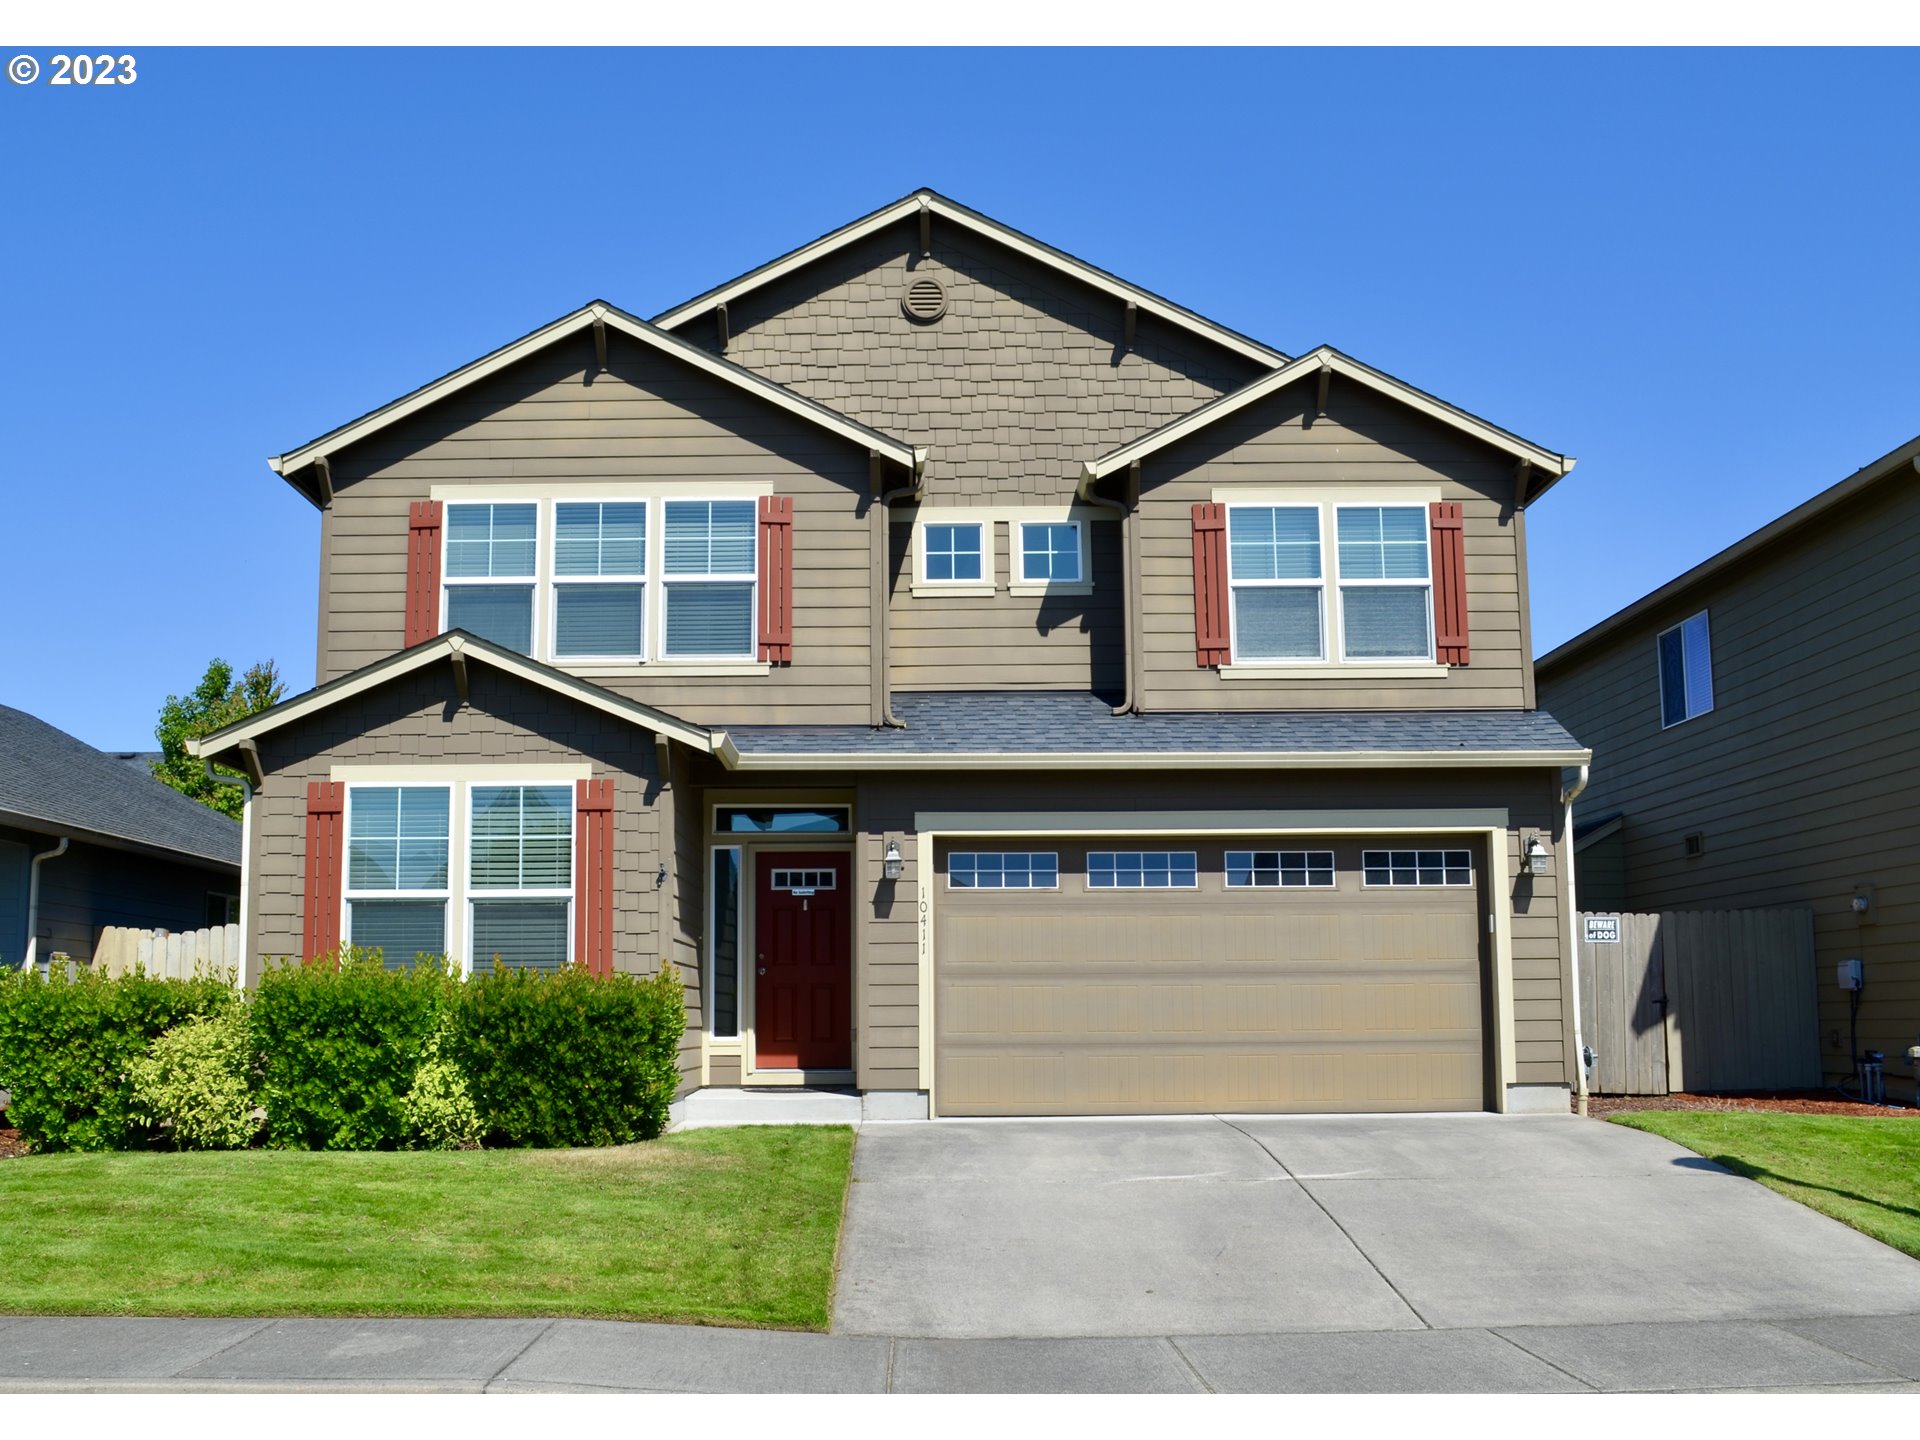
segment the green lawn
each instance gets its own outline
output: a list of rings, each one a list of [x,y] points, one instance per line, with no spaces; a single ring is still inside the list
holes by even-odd
[[[1615,1122],[1658,1134],[1920,1259],[1920,1120],[1756,1113],[1642,1111],[1613,1116]]]
[[[827,1327],[853,1131],[829,1127],[750,1127],[693,1131],[638,1145],[600,1150],[379,1153],[253,1152],[34,1156],[0,1162],[0,1212],[10,1217],[0,1248],[0,1313],[279,1316],[594,1316],[815,1329]]]

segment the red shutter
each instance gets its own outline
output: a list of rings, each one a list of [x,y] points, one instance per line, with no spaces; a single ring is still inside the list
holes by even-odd
[[[336,950],[340,939],[341,891],[344,856],[344,783],[333,782],[308,783],[302,959],[308,961],[327,956]]]
[[[1226,525],[1226,506],[1215,503],[1198,503],[1192,506],[1194,590],[1197,664],[1201,668],[1228,664],[1230,659]]]
[[[436,501],[418,501],[411,504],[409,518],[404,648],[411,648],[440,634],[441,543],[443,504]]]
[[[1430,539],[1437,659],[1442,665],[1463,666],[1469,663],[1470,655],[1464,549],[1463,506],[1456,502],[1432,502],[1430,506]]]
[[[759,503],[759,660],[788,663],[792,661],[792,528],[793,502],[790,496],[761,496]]]
[[[597,976],[613,973],[613,779],[579,780],[576,786],[575,872],[575,961]]]

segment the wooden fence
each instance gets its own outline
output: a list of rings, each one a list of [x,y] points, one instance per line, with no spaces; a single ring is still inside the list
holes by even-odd
[[[1812,911],[1806,910],[1729,910],[1648,914],[1588,912],[1579,917],[1580,1001],[1584,1041],[1596,1054],[1589,1087],[1603,1094],[1634,1094],[1809,1088],[1821,1084]]]
[[[239,925],[231,924],[190,932],[174,932],[107,926],[100,932],[91,967],[117,977],[138,968],[151,976],[189,979],[201,974],[221,979],[237,975],[242,965]]]

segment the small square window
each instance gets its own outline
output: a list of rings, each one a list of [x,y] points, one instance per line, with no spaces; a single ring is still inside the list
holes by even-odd
[[[978,523],[956,523],[952,524],[928,524],[922,529],[923,578],[931,583],[979,582],[983,575],[983,526]]]
[[[1070,522],[1020,523],[1020,576],[1023,581],[1031,583],[1079,583],[1083,578],[1080,524]]]

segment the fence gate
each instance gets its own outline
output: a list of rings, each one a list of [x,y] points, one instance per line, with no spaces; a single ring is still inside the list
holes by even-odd
[[[1807,910],[1734,910],[1649,913],[1583,913],[1579,918],[1580,1000],[1584,1041],[1597,1053],[1589,1087],[1601,1093],[1628,1094],[1808,1088],[1821,1084],[1812,912]]]

